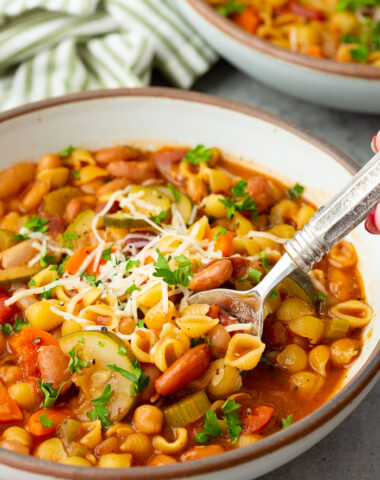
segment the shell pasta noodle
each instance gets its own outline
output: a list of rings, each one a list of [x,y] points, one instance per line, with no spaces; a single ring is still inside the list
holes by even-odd
[[[211,5],[216,8],[218,12],[227,17],[249,33],[254,34],[281,47],[318,58],[323,58],[346,62],[361,63],[380,67],[380,29],[379,12],[380,2],[376,0],[351,1],[343,0],[205,0]]]
[[[219,149],[202,145],[145,149],[119,145],[95,151],[69,146],[59,153],[47,153],[36,163],[21,163],[0,172],[0,179],[19,178],[0,201],[0,391],[2,402],[0,413],[0,447],[20,453],[77,467],[126,468],[169,464],[193,460],[253,444],[311,413],[333,395],[363,347],[363,332],[372,317],[372,308],[366,303],[354,246],[344,239],[313,268],[307,287],[288,277],[272,291],[266,302],[263,338],[254,336],[252,323],[241,324],[218,305],[188,304],[191,293],[221,287],[245,291],[262,280],[284,253],[284,245],[311,217],[317,209],[303,195],[305,187],[297,183],[290,187],[227,159]],[[271,21],[274,1],[270,9],[260,9],[259,30]]]

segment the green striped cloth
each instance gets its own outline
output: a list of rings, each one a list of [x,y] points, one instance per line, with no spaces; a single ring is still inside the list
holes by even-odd
[[[187,88],[216,61],[216,55],[179,13],[175,2],[184,0],[0,0],[0,109],[9,109],[21,104],[49,97],[87,89],[145,86],[149,84],[152,69],[155,65],[176,87]]]

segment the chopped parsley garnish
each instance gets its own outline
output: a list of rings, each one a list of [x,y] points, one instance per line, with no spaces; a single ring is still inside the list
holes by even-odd
[[[14,333],[14,330],[12,325],[8,323],[6,323],[2,325],[1,330],[4,335],[9,336],[13,333]]]
[[[173,185],[169,183],[168,186],[173,196],[176,203],[178,203],[179,202],[181,197],[180,198],[180,193]]]
[[[327,299],[326,295],[321,292],[317,292],[318,296],[321,301],[326,301]]]
[[[65,149],[60,152],[59,156],[62,157],[66,157],[72,154],[75,149],[76,148],[70,145],[65,148]]]
[[[52,289],[44,289],[42,293],[41,292],[39,296],[40,298],[41,299],[50,299],[51,297],[51,293],[54,288],[50,288]]]
[[[194,347],[205,343],[209,345],[210,343],[210,341],[208,337],[200,337],[198,338],[192,338],[190,339],[190,343],[192,348]]]
[[[281,428],[284,429],[288,427],[292,424],[293,420],[293,415],[291,414],[286,417],[287,418],[282,418],[281,421]]]
[[[288,196],[290,199],[297,199],[301,197],[304,191],[304,187],[298,183],[297,183],[291,188],[290,188],[287,190]]]
[[[78,179],[80,177],[80,173],[77,171],[73,171],[72,174],[74,179]]]
[[[31,232],[37,232],[45,234],[49,228],[47,224],[49,223],[49,219],[44,219],[37,217],[33,216],[31,219],[24,224],[24,228],[25,228]],[[19,240],[24,240],[29,238],[29,234],[25,233],[27,234],[18,234],[14,235],[15,238]]]
[[[210,160],[212,156],[212,152],[211,149],[207,149],[204,145],[198,145],[193,149],[188,151],[184,157],[183,156],[182,162],[186,162],[190,163],[194,165],[200,165],[200,163],[211,161]]]
[[[270,370],[274,368],[274,366],[270,359],[267,357],[265,353],[261,355],[260,362],[266,365]]]
[[[16,318],[15,320],[15,324],[14,329],[15,331],[20,332],[23,326],[25,326],[29,325],[29,323],[19,318]]]
[[[71,373],[72,374],[76,373],[74,372],[82,373],[82,367],[88,367],[88,362],[82,360],[78,355],[76,351],[77,344],[68,352],[70,359],[68,367]]]
[[[219,226],[212,236],[212,240],[215,241],[216,241],[218,237],[226,234],[227,232],[228,231],[224,228]]]
[[[380,0],[339,0],[336,7],[336,11],[345,11],[349,10],[353,11],[358,9],[360,7],[373,7],[380,6]]]
[[[341,36],[341,42],[346,43],[360,43],[360,41],[358,37],[352,35],[346,34]]]
[[[62,235],[63,238],[65,243],[69,249],[73,249],[74,247],[72,240],[79,238],[80,238],[80,235],[73,233],[68,232],[64,232]]]
[[[39,417],[40,421],[41,424],[44,429],[46,429],[50,427],[56,423],[56,422],[51,419],[47,417],[47,413],[45,413]]]
[[[45,245],[45,247],[42,253],[41,254],[40,263],[41,267],[45,268],[49,266],[51,263],[55,261],[55,257],[53,256],[48,256],[48,249]]]
[[[138,260],[134,260],[128,259],[127,263],[126,264],[125,270],[128,271],[132,269],[136,266],[138,266],[140,265],[140,261]]]
[[[136,327],[139,328],[144,328],[145,326],[144,321],[142,320],[138,320],[136,323]]]
[[[255,201],[251,198],[246,190],[247,182],[242,180],[232,187],[232,198],[220,198],[219,200],[227,210],[226,218],[230,219],[236,212],[243,211],[251,214],[252,218],[257,218],[257,206]]]
[[[245,8],[245,6],[239,2],[235,0],[228,0],[226,4],[227,5],[220,6],[216,8],[217,12],[222,15],[224,16],[228,16],[234,13],[238,13],[239,14],[243,12]]]
[[[99,280],[97,280],[95,275],[93,275],[87,274],[85,271],[79,276],[83,279],[91,286],[95,287],[99,286],[102,282]]]
[[[131,387],[131,396],[137,396],[138,392],[143,392],[148,385],[149,381],[149,377],[145,375],[139,364],[137,360],[132,363],[133,373],[130,372],[114,364],[106,366],[111,370],[119,373],[132,382]]]
[[[36,283],[34,278],[30,278],[32,279],[28,282],[28,286],[31,287],[36,286]]]
[[[59,265],[51,265],[49,268],[49,270],[56,270],[58,274],[58,275],[62,276],[65,270],[65,265],[69,258],[68,256],[65,256],[62,260]]]
[[[111,246],[107,248],[102,251],[101,258],[106,261],[111,261],[112,245]]]
[[[364,63],[367,61],[370,50],[368,46],[364,44],[360,44],[362,45],[359,45],[355,48],[351,49],[350,52],[352,59],[356,60],[362,63]]]
[[[155,268],[155,272],[153,274],[154,277],[162,278],[169,285],[181,285],[187,287],[189,284],[189,276],[193,276],[192,272],[190,260],[184,256],[178,256],[174,258],[179,266],[176,270],[171,270],[168,262],[172,258],[169,256],[167,261],[161,253],[159,249],[155,249],[158,255],[157,261],[153,264]]]
[[[80,344],[84,344],[84,337],[79,337],[78,342],[76,343]]]
[[[57,391],[56,390],[52,388],[52,384],[50,383],[45,383],[44,380],[40,381],[41,380],[36,380],[44,396],[44,402],[43,404],[44,408],[51,408],[54,404],[58,398],[62,389],[66,384],[68,382],[63,382]]]
[[[227,432],[232,444],[235,444],[239,437],[242,431],[242,427],[239,408],[242,406],[230,398],[229,397],[221,408],[222,412],[226,415],[223,418],[227,428]]]
[[[9,323],[4,323],[1,328],[2,333],[7,336],[11,335],[15,332],[20,332],[23,326],[29,325],[29,323],[24,321],[19,318],[16,318],[14,327]]]
[[[152,221],[156,224],[159,225],[165,220],[168,214],[168,211],[161,211],[160,213],[156,215],[156,216],[151,213],[149,213],[149,216]]]
[[[91,401],[95,407],[93,411],[86,414],[90,419],[94,421],[98,419],[100,420],[103,428],[113,425],[109,418],[110,414],[105,406],[109,401],[111,397],[114,392],[111,388],[111,385],[107,384],[102,393],[99,397]]]
[[[258,255],[259,255],[263,263],[263,266],[266,268],[270,268],[270,264],[269,260],[265,251],[260,251]]]
[[[250,280],[252,280],[258,283],[259,282],[262,275],[262,272],[251,267],[249,268],[248,277],[246,277]]]
[[[222,434],[222,430],[218,420],[217,416],[214,411],[208,410],[204,416],[204,427],[202,431],[195,437],[195,441],[202,444],[207,443],[213,438],[217,438]]]
[[[121,345],[119,345],[118,348],[118,354],[122,356],[126,356],[127,355],[127,351],[125,347]]]
[[[133,284],[134,285],[132,285],[125,290],[124,294],[132,294],[135,290],[139,291],[141,290],[140,288]]]
[[[276,298],[278,296],[278,292],[277,289],[273,289],[271,293],[269,294],[269,298]]]

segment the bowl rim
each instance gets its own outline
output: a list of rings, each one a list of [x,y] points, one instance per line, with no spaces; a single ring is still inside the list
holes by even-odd
[[[285,430],[280,431],[250,446],[192,462],[172,464],[168,466],[121,469],[107,469],[107,480],[167,480],[177,478],[187,478],[193,475],[210,473],[236,466],[273,453],[278,449],[286,447],[319,429],[352,402],[375,378],[380,368],[380,339],[370,357],[345,387],[317,410]],[[19,117],[51,108],[86,101],[125,97],[160,98],[168,101],[176,100],[216,107],[259,119],[277,126],[313,145],[336,161],[353,174],[359,169],[358,165],[335,146],[291,122],[275,115],[253,107],[229,100],[194,92],[186,92],[167,88],[148,88],[100,90],[81,92],[25,105],[0,114],[0,124]],[[76,480],[80,475],[89,480],[104,480],[104,469],[89,467],[76,467],[38,459],[0,448],[0,464],[22,471],[64,479]]]
[[[289,50],[276,45],[264,39],[245,31],[230,20],[217,13],[212,7],[203,0],[184,0],[188,5],[208,22],[228,36],[232,39],[244,45],[265,55],[273,57],[278,60],[293,64],[306,69],[319,71],[321,73],[372,81],[380,81],[380,68],[354,63],[339,62],[334,60],[324,59],[320,59]]]

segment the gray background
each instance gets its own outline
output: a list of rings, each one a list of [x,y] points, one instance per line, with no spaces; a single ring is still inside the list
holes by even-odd
[[[212,70],[196,83],[194,90],[224,97],[252,105],[282,116],[295,122],[334,144],[362,165],[371,157],[370,139],[380,128],[380,116],[348,113],[328,109],[303,102],[271,89],[235,70],[222,60]],[[282,467],[262,477],[261,480],[338,480],[374,480],[380,479],[380,401],[380,381],[377,385],[355,411],[335,430],[318,444],[301,456]],[[155,83],[165,84],[156,78]]]

